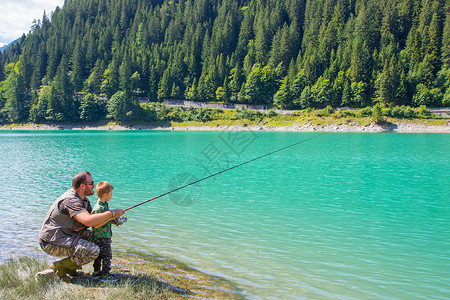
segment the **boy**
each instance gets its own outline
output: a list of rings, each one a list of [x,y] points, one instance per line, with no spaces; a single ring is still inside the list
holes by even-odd
[[[114,282],[119,280],[111,274],[110,275],[112,254],[111,249],[111,238],[112,236],[111,223],[117,225],[121,225],[123,221],[119,223],[118,219],[110,219],[105,222],[97,226],[93,227],[93,242],[100,247],[100,251],[99,255],[95,260],[93,265],[94,269],[93,277],[100,278],[102,282]],[[92,214],[101,213],[109,210],[108,203],[112,197],[113,186],[106,181],[102,181],[97,184],[96,189],[98,199],[93,209]]]

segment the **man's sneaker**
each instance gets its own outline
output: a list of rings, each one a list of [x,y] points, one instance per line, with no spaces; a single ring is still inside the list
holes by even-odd
[[[102,274],[103,275],[101,271],[97,272],[94,272],[91,276],[92,278],[96,280],[102,278]]]
[[[66,273],[72,277],[78,277],[85,276],[86,274],[85,272],[76,270],[72,270]]]
[[[109,273],[103,275],[100,281],[103,282],[108,283],[117,282],[119,279],[115,276]]]

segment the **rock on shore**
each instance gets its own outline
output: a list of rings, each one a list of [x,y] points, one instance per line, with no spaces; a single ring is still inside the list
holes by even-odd
[[[401,122],[395,123],[391,123],[384,125],[378,125],[373,123],[365,125],[351,124],[346,124],[338,125],[334,124],[314,125],[310,124],[283,126],[252,125],[244,126],[237,125],[215,126],[159,126],[137,125],[132,126],[116,125],[93,126],[73,125],[45,125],[29,124],[9,126],[0,126],[0,130],[117,130],[166,130],[189,131],[263,131],[286,132],[312,132],[316,131],[327,132],[387,132],[410,133],[450,133],[450,121],[445,125],[429,125],[422,123]]]

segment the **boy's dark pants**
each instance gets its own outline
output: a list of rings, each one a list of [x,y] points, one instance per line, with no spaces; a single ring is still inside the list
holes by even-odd
[[[102,274],[107,274],[110,272],[111,268],[112,251],[111,248],[111,239],[109,238],[102,238],[94,241],[94,242],[98,247],[99,245],[100,251],[99,256],[96,258],[93,265],[94,269],[94,273],[101,271]]]

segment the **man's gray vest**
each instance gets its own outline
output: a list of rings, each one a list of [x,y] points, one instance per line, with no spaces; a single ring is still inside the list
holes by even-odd
[[[77,221],[66,212],[59,209],[60,202],[66,199],[72,198],[82,202],[84,208],[90,213],[93,212],[88,198],[81,199],[73,189],[69,189],[52,204],[45,218],[39,234],[39,243],[49,243],[63,247],[72,248],[77,244],[80,238],[81,232],[75,231],[84,225]]]

